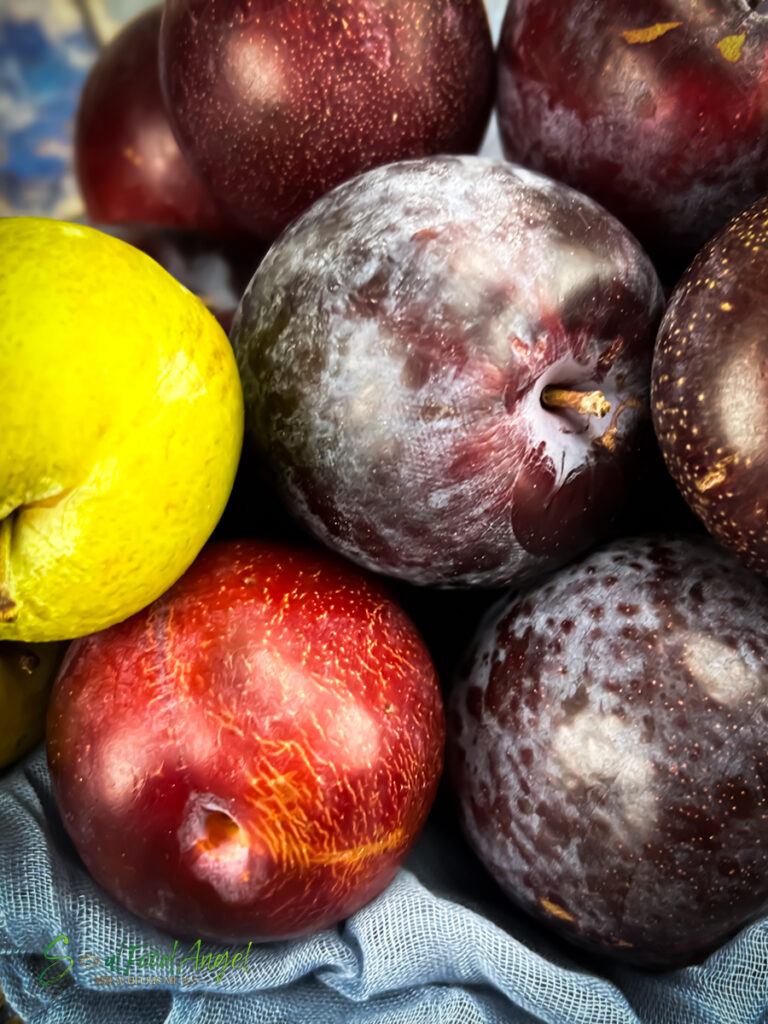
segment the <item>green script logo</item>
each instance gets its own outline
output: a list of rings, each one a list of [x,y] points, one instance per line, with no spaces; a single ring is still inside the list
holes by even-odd
[[[46,987],[60,980],[72,969],[74,962],[73,958],[68,955],[50,955],[50,951],[57,943],[62,942],[67,946],[69,943],[69,938],[65,935],[60,935],[49,944],[44,951],[44,956],[49,960],[54,961],[41,971],[39,981],[42,986]],[[65,963],[67,965],[54,977],[45,978],[49,972],[58,968]]]
[[[141,944],[127,946],[123,940],[118,950],[104,960],[104,966],[118,975],[127,975],[131,969],[138,970],[153,969],[163,973],[165,977],[149,978],[145,976],[134,980],[160,984],[177,982],[185,965],[194,964],[194,971],[209,970],[214,972],[216,981],[221,981],[226,973],[234,969],[246,970],[252,942],[248,943],[247,948],[236,953],[226,949],[217,953],[202,951],[202,940],[197,939],[188,949],[185,955],[177,962],[176,957],[180,941],[175,940],[171,952],[163,954],[160,950]],[[41,973],[39,980],[41,985],[48,986],[62,979],[74,966],[74,957],[64,954],[51,954],[51,950],[60,942],[68,946],[70,939],[65,935],[60,935],[47,946],[43,955],[52,962]],[[80,967],[95,967],[101,963],[101,959],[93,953],[82,953],[78,959]],[[196,984],[197,978],[185,976],[182,980],[187,984]],[[107,983],[109,978],[96,979],[100,983]]]

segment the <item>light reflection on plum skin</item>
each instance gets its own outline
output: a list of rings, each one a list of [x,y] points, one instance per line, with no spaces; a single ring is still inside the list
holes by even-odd
[[[163,105],[158,70],[158,43],[162,8],[158,5],[131,21],[102,53],[88,77],[80,97],[75,126],[75,151],[78,182],[90,221],[95,224],[120,225],[140,225],[190,230],[221,237],[234,237],[238,232],[226,214],[217,206],[203,180],[185,159],[174,137]]]
[[[244,6],[236,0],[167,0],[161,35],[161,79],[171,120],[183,150],[242,226],[271,242],[287,224],[330,188],[366,169],[400,159],[439,152],[475,152],[482,142],[491,109],[495,69],[490,31],[483,0],[375,0],[286,0],[278,4],[257,0]]]
[[[765,584],[707,539],[660,537],[617,541],[527,592],[502,598],[481,627],[449,700],[447,773],[469,840],[481,860],[512,899],[577,944],[642,966],[666,967],[698,960],[768,907],[768,745],[764,737],[768,714],[768,591]]]
[[[662,306],[661,289],[650,262],[620,224],[589,201],[550,181],[507,164],[468,157],[438,157],[374,170],[324,197],[283,235],[259,268],[241,302],[231,333],[244,387],[249,435],[294,514],[323,541],[366,567],[417,583],[497,586],[561,564],[609,529],[652,445],[647,392],[653,341]],[[546,384],[603,390],[613,409],[604,420],[541,407],[541,392]]]
[[[441,698],[430,657],[412,623],[377,585],[323,553],[308,555],[282,546],[243,542],[210,546],[181,581],[159,602],[111,630],[75,642],[59,675],[47,722],[48,757],[55,793],[65,826],[93,878],[129,909],[175,934],[223,940],[271,940],[313,932],[337,922],[372,899],[390,882],[428,813],[441,771],[444,725]]]

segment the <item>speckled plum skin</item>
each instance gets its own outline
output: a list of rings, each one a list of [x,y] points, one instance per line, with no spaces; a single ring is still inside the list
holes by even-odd
[[[213,199],[206,185],[182,154],[172,132],[162,98],[158,66],[158,47],[162,8],[159,4],[132,20],[101,53],[82,89],[75,125],[75,153],[77,177],[89,219],[95,224],[122,225],[141,224],[185,229],[220,236],[233,236],[238,232],[233,223]]]
[[[245,293],[230,332],[245,391],[249,435],[293,513],[325,543],[368,568],[421,584],[499,586],[560,564],[600,536],[622,504],[652,431],[647,405],[652,347],[662,307],[660,286],[650,262],[626,230],[594,202],[559,184],[499,160],[442,156],[377,169],[341,186],[316,204],[273,245]],[[579,389],[601,388],[612,407],[605,419],[541,405],[541,394],[546,384]]]
[[[633,230],[674,282],[696,253],[727,220],[768,189],[768,8],[756,12],[757,0],[510,0],[500,39],[498,113],[505,155],[562,180],[594,196]]]
[[[210,545],[178,583],[153,605],[117,626],[73,643],[56,681],[47,719],[47,753],[56,799],[67,830],[94,879],[130,910],[174,935],[223,941],[272,940],[304,935],[333,925],[374,898],[391,882],[424,821],[436,791],[443,759],[444,717],[439,687],[430,656],[410,619],[378,585],[341,560],[292,546],[246,541]]]
[[[703,249],[675,288],[657,338],[652,375],[652,408],[654,425],[665,461],[683,496],[714,537],[758,573],[768,575],[768,296],[768,199],[761,199],[733,220]]]
[[[480,628],[465,667],[450,696],[448,714],[448,777],[458,799],[463,827],[480,859],[512,899],[575,943],[640,965],[664,967],[697,959],[768,908],[768,592],[764,583],[706,538],[661,536],[617,541],[529,591],[504,598]]]
[[[270,241],[288,223],[330,188],[362,171],[397,160],[431,154],[475,152],[482,142],[493,101],[496,64],[484,0],[219,0],[166,0],[162,25],[160,71],[169,114],[181,147],[219,198],[247,229]]]

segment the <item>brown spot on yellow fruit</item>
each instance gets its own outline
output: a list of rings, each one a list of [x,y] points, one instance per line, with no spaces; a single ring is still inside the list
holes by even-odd
[[[666,23],[658,23],[643,28],[623,31],[622,36],[628,43],[633,44],[645,43],[653,41],[661,37],[671,30],[680,26],[683,22],[668,22]]]
[[[0,587],[0,622],[6,622],[10,623],[16,621],[18,614],[18,606],[5,589]]]

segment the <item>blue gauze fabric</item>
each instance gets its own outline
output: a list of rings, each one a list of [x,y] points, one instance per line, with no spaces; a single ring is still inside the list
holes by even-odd
[[[158,968],[132,968],[119,985],[99,980],[113,976],[103,963],[125,943],[171,955],[174,939],[148,926],[118,906],[90,879],[63,829],[55,807],[43,751],[39,749],[0,781],[0,987],[26,1024],[376,1024],[639,1024],[759,1024],[768,1020],[768,919],[749,927],[699,966],[656,974],[590,960],[548,936],[504,899],[451,829],[430,824],[396,879],[380,897],[342,924],[307,939],[251,946],[247,966],[215,971],[186,964],[180,973],[195,977],[195,984],[158,983]],[[72,970],[54,982],[65,963],[44,958],[43,951],[58,935],[68,936],[47,954],[72,956]],[[201,954],[223,954],[223,947],[202,943]],[[180,940],[176,962],[189,952],[190,940]]]

